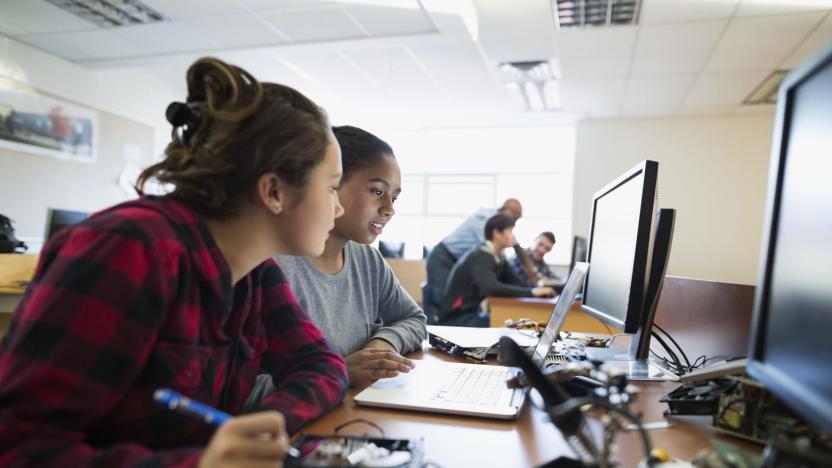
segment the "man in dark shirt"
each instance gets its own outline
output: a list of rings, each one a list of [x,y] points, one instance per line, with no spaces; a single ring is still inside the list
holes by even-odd
[[[516,221],[509,216],[498,214],[488,219],[484,227],[485,242],[466,253],[452,269],[439,311],[439,325],[489,327],[489,315],[480,309],[480,303],[488,296],[522,297],[526,296],[547,297],[554,295],[554,290],[548,287],[530,288],[521,283],[502,254],[504,249],[512,246],[514,242],[513,229]]]
[[[546,231],[540,234],[535,240],[534,247],[524,249],[518,245],[514,245],[514,249],[517,255],[511,261],[512,268],[516,276],[521,280],[521,284],[525,284],[529,286],[536,286],[540,280],[559,280],[544,259],[544,256],[550,252],[555,244],[555,237],[552,232]],[[528,260],[528,265],[524,260],[524,258]]]

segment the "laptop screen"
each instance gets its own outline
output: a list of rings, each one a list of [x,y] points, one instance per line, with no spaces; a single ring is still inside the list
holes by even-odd
[[[582,285],[589,266],[589,263],[577,262],[571,273],[560,297],[555,306],[548,323],[539,340],[532,356],[532,360],[536,366],[542,368],[546,358],[561,329],[566,316],[579,290]]]

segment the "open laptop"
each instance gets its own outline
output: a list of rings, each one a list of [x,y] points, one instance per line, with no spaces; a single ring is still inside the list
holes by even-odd
[[[354,397],[355,403],[359,405],[505,419],[512,419],[517,416],[525,400],[527,389],[508,389],[505,382],[518,374],[519,369],[510,367],[473,364],[417,360],[415,368],[408,373],[393,378],[380,380]],[[532,353],[532,361],[543,370],[545,360],[561,328],[589,267],[589,263],[578,263],[572,272],[557,303],[554,307],[546,327]]]

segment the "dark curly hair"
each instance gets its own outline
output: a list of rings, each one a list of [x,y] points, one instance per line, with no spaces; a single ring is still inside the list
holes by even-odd
[[[196,61],[187,72],[188,106],[196,117],[190,123],[183,139],[181,127],[174,126],[172,142],[166,147],[164,160],[145,169],[138,178],[136,189],[141,195],[147,181],[152,178],[174,186],[168,196],[184,203],[205,216],[221,218],[237,213],[239,197],[252,188],[260,176],[273,171],[294,188],[301,189],[306,185],[309,173],[324,157],[326,147],[331,141],[328,119],[324,111],[303,94],[289,87],[272,83],[261,83],[243,69],[214,58],[203,58]]]

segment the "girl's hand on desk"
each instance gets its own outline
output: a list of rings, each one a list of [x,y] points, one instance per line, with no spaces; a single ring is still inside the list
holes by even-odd
[[[396,377],[400,372],[409,372],[414,366],[412,361],[400,355],[392,349],[370,347],[366,347],[345,357],[345,361],[348,367],[350,387],[363,388],[382,378]]]
[[[555,290],[550,287],[536,287],[532,289],[532,295],[535,297],[555,297]]]
[[[205,450],[199,462],[199,468],[230,467],[259,467],[268,468],[282,467],[289,445],[288,437],[285,430],[285,422],[282,414],[275,411],[266,411],[232,418],[218,428]]]

